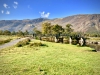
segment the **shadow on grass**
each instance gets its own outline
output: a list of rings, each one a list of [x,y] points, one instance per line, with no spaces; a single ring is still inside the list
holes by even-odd
[[[97,52],[96,49],[91,49],[93,50],[86,50],[84,51],[93,52]],[[79,45],[76,47],[91,47],[89,46],[85,46],[87,45],[83,46],[79,46]]]
[[[92,50],[86,50],[84,51],[93,52],[98,52],[94,49]]]
[[[89,50],[89,52],[97,52],[94,48],[93,50]]]
[[[47,47],[49,46],[40,42],[38,42],[40,43],[37,42],[29,44],[30,47],[36,47],[43,46]]]

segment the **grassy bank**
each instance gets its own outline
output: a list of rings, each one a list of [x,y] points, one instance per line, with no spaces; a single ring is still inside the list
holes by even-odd
[[[33,47],[35,46],[31,47],[29,45],[22,47],[13,47],[1,50],[0,51],[0,75],[100,75],[100,53],[98,52],[93,52],[91,48],[87,47],[80,47],[73,45],[57,43],[46,42],[42,41],[41,43],[45,44],[48,46]],[[41,41],[33,40],[32,39],[31,43],[35,42],[39,42]]]
[[[9,42],[13,39],[7,39],[5,40],[0,40],[0,45],[4,44],[5,43]]]
[[[17,36],[13,35],[0,35],[0,39],[6,40],[7,39],[14,39],[19,38]]]
[[[12,36],[14,35],[10,36],[12,35],[0,35],[0,45],[4,44],[11,41],[12,40],[18,38],[17,36]]]

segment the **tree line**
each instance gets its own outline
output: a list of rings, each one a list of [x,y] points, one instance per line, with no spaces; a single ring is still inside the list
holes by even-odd
[[[44,22],[43,24],[42,22],[42,26],[41,30],[38,30],[35,26],[33,29],[33,34],[37,36],[54,36],[58,35],[61,36],[59,35],[68,36],[74,36],[78,35],[85,36],[96,37],[100,37],[100,32],[95,32],[91,33],[85,32],[87,33],[79,32],[75,32],[73,28],[72,30],[72,25],[70,24],[66,24],[65,27],[60,26],[62,25],[56,24],[52,25],[52,24],[48,22]],[[14,31],[10,32],[12,31],[6,30],[0,30],[0,35],[15,35],[20,36],[29,35],[30,31],[29,33],[28,30],[24,31],[24,32],[20,30],[16,32]]]
[[[86,32],[85,33],[81,31],[79,32],[75,32],[74,29],[73,29],[71,24],[66,24],[65,27],[62,27],[62,26],[58,24],[52,25],[52,24],[48,22],[44,22],[43,24],[42,22],[42,28],[43,29],[39,30],[36,28],[33,29],[34,34],[39,35],[37,36],[42,36],[40,35],[44,36],[42,35],[47,36],[57,35],[70,36],[81,36],[94,37],[100,37],[100,31],[98,32],[99,31],[95,32],[90,33]]]
[[[33,29],[34,33],[34,34],[39,35],[49,36],[58,35],[62,35],[66,34],[71,35],[72,34],[74,30],[71,28],[73,26],[71,24],[67,24],[65,28],[64,28],[60,25],[57,24],[53,25],[50,23],[46,22],[42,24],[42,28],[41,31],[37,30],[37,28],[35,28]]]
[[[20,31],[22,30],[16,31],[18,32],[12,31],[12,32],[8,30],[0,30],[0,35],[15,35],[20,36],[29,35],[29,32],[27,30],[24,32]]]

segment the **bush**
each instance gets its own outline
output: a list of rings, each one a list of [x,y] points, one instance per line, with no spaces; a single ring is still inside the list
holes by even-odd
[[[17,47],[21,47],[25,45],[28,45],[30,41],[29,37],[28,39],[22,40],[24,41],[19,41],[16,45]]]
[[[35,46],[35,47],[44,46],[48,46],[44,44],[43,45],[40,41],[39,43],[35,42],[36,43],[32,43],[28,46],[32,47]]]
[[[68,44],[69,44],[69,39],[68,38],[64,38],[63,41],[63,43]]]
[[[72,39],[72,44],[75,45],[79,44],[78,43],[78,41],[74,39],[73,41]]]
[[[0,45],[11,41],[13,39],[7,39],[5,40],[0,40]]]
[[[55,37],[41,37],[42,42],[43,41],[54,42],[55,42]]]
[[[42,40],[45,41],[49,41],[49,38],[47,37],[42,37]]]
[[[96,44],[89,44],[86,46],[93,48],[97,51],[100,51],[100,45]]]

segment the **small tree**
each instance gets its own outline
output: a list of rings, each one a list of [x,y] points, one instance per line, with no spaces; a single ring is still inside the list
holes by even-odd
[[[2,33],[5,35],[11,35],[11,32],[7,30],[6,30]]]
[[[14,31],[11,32],[12,35],[16,35],[16,32]]]
[[[39,31],[35,26],[33,29],[34,34],[39,35],[43,34],[40,32],[42,31]]]
[[[29,35],[29,32],[27,30],[23,33],[26,35]]]
[[[74,30],[70,27],[73,26],[71,24],[67,24],[65,30],[65,34],[66,34],[70,35],[73,31]]]
[[[24,33],[23,32],[19,30],[16,34],[18,35],[16,36],[24,36]]]
[[[3,35],[3,30],[0,30],[0,35]]]

